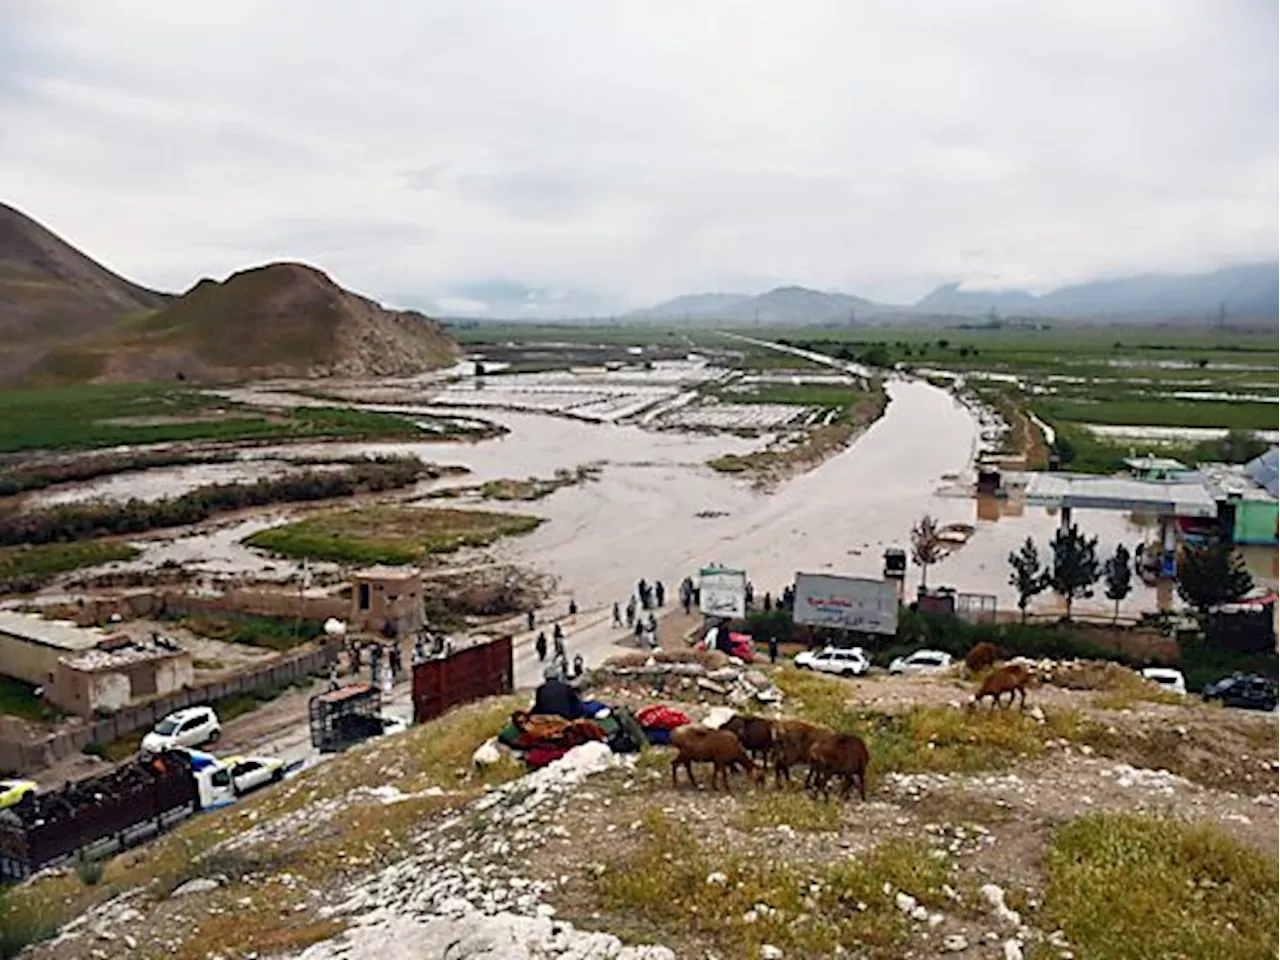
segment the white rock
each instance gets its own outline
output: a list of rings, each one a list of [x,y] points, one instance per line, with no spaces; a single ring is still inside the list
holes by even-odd
[[[784,953],[779,947],[771,944],[763,944],[761,947],[761,960],[782,960]]]
[[[927,920],[929,916],[928,910],[922,905],[917,905],[909,912],[912,919],[918,922],[923,922]]]
[[[980,894],[988,903],[997,917],[1006,922],[1016,925],[1020,925],[1021,917],[1019,913],[1008,908],[1005,903],[1005,891],[996,884],[985,884],[980,889]]]
[[[708,884],[726,885],[728,881],[728,877],[725,873],[718,871],[714,871],[708,875],[705,882]]]
[[[497,747],[494,739],[491,739],[480,746],[473,754],[472,761],[473,765],[480,767],[492,765],[501,761],[501,754]]]
[[[933,913],[928,916],[928,922],[929,926],[934,927],[941,925],[945,918],[941,913]]]
[[[1003,954],[1004,960],[1024,960],[1024,954],[1020,944],[1017,940],[1010,939],[1005,941],[1003,945]]]
[[[953,934],[944,938],[943,943],[944,950],[951,952],[959,952],[968,949],[968,942],[966,936],[959,934]]]
[[[219,886],[219,881],[209,878],[195,878],[184,883],[178,887],[171,893],[171,897],[178,897],[212,891]]]
[[[904,913],[909,913],[916,907],[917,903],[916,898],[903,892],[898,892],[895,897],[895,903],[898,909]]]

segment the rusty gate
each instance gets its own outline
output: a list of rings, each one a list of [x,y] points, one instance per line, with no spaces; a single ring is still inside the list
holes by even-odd
[[[489,696],[510,693],[513,688],[513,657],[511,636],[502,637],[455,652],[446,657],[431,658],[413,665],[413,698],[415,723],[421,723],[438,717],[454,706]]]

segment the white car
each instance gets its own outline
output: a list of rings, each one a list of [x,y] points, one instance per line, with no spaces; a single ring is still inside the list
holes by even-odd
[[[214,742],[220,737],[220,723],[214,710],[206,705],[176,711],[163,719],[142,739],[141,750],[147,754],[156,754],[175,747],[195,747]]]
[[[888,671],[892,674],[933,674],[943,672],[951,666],[952,658],[950,654],[934,650],[918,650],[905,657],[897,657],[891,663]]]
[[[870,661],[861,647],[841,648],[829,646],[817,652],[809,651],[802,652],[795,657],[795,666],[801,668],[847,676],[865,675],[870,667]]]
[[[1161,667],[1148,667],[1140,671],[1143,677],[1157,684],[1162,688],[1180,695],[1185,695],[1187,691],[1185,678],[1181,671],[1173,668]]]
[[[227,767],[236,796],[243,795],[268,784],[278,782],[284,778],[286,767],[284,760],[259,756],[237,756],[222,760]]]

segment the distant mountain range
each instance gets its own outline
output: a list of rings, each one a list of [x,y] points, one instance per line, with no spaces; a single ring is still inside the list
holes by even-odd
[[[1002,319],[1035,318],[1088,321],[1185,322],[1222,318],[1235,322],[1272,320],[1280,315],[1280,261],[1229,267],[1200,274],[1144,274],[1066,286],[1041,295],[1019,290],[993,291],[965,290],[957,283],[942,285],[913,305],[882,304],[842,292],[824,292],[796,286],[780,287],[760,295],[713,293],[685,295],[627,315],[636,319],[710,321],[775,325],[894,322],[995,316]]]
[[[273,263],[236,273],[221,282],[204,278],[180,296],[149,290],[118,276],[18,210],[0,203],[0,381],[39,383],[192,379],[237,379],[247,376],[408,375],[450,363],[458,354],[457,345],[437,322],[415,312],[390,310],[339,286],[317,268],[297,263]]]

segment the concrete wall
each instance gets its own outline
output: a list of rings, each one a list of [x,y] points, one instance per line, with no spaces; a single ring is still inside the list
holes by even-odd
[[[114,672],[87,673],[85,686],[88,692],[88,715],[97,709],[112,711],[118,710],[128,705],[132,698],[132,686],[126,674]]]
[[[49,701],[61,710],[90,720],[98,710],[115,711],[150,697],[167,695],[191,685],[194,679],[193,660],[187,652],[160,656],[123,665],[118,668],[82,669],[64,660],[58,664],[54,683],[46,688]]]
[[[33,642],[0,631],[0,672],[38,686],[44,686],[53,682],[59,657],[66,655],[67,651]]]

